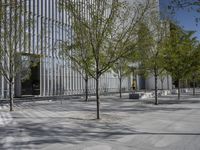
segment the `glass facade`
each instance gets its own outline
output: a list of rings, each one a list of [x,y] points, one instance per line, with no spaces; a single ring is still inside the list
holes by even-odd
[[[16,0],[18,6],[22,6],[16,14],[19,15],[19,19],[18,24],[24,27],[22,32],[18,34],[19,42],[17,50],[24,55],[39,56],[39,62],[36,66],[39,78],[35,79],[35,83],[31,82],[24,87],[23,88],[24,84],[20,77],[16,77],[15,81],[16,83],[15,88],[22,90],[18,90],[18,95],[23,94],[22,89],[28,86],[34,87],[35,85],[40,91],[35,93],[41,96],[60,95],[82,94],[85,90],[85,85],[84,80],[80,74],[76,71],[72,70],[69,60],[65,60],[61,54],[62,47],[60,45],[61,41],[72,40],[72,33],[70,19],[70,17],[65,10],[60,9],[59,4],[63,0]],[[100,82],[100,90],[103,92],[113,92],[118,91],[119,83],[118,78],[111,73],[107,73],[101,77]],[[8,96],[8,85],[5,78],[1,76],[0,84],[1,98]],[[12,9],[13,0],[0,0],[1,10]],[[9,17],[5,17],[1,20],[0,31],[4,30],[9,23],[7,23]],[[93,79],[89,79],[89,92],[94,94],[95,90],[95,82]],[[123,87],[127,89],[129,88],[128,80],[124,80]],[[31,71],[33,75],[33,73],[35,68]],[[0,38],[4,38],[1,35]],[[28,93],[32,95],[34,93]]]

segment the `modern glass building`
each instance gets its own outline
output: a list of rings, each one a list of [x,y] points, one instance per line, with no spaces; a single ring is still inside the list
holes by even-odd
[[[59,8],[59,2],[63,2],[61,0],[0,0],[0,9],[4,17],[1,17],[0,29],[1,33],[0,36],[2,45],[3,38],[5,38],[2,34],[10,24],[15,24],[23,27],[23,31],[17,35],[18,43],[16,50],[21,54],[20,59],[22,64],[21,71],[18,72],[15,79],[14,88],[15,96],[28,95],[38,95],[42,96],[59,95],[80,94],[84,93],[85,89],[84,81],[82,77],[78,72],[73,70],[70,65],[70,61],[64,59],[60,52],[62,49],[60,42],[72,39],[72,33],[70,20],[70,16],[63,10]],[[119,83],[118,78],[109,72],[102,76],[100,80],[100,88],[101,92],[115,92],[119,90]],[[3,98],[8,96],[8,83],[4,76],[0,76],[0,96]],[[89,79],[89,92],[93,94],[95,87],[95,82],[93,79]],[[131,84],[129,79],[125,79],[123,83],[122,87],[127,90],[130,88]],[[12,17],[12,13],[20,17],[15,23],[11,18],[9,21],[9,17]],[[28,73],[24,73],[23,70],[29,70],[29,77],[24,79],[23,77]],[[14,31],[18,28],[13,28],[11,32],[21,32],[19,31]],[[14,9],[19,6],[19,10]],[[6,14],[5,12],[9,12],[11,14]],[[34,62],[34,65],[29,65]]]

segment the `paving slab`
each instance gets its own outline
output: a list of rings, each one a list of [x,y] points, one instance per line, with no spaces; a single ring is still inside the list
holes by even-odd
[[[78,100],[57,101],[33,102],[15,103],[15,112],[9,112],[8,106],[1,106],[0,111],[0,150],[27,150],[31,149],[36,150],[106,150],[200,150],[200,97],[188,95],[184,94],[179,102],[176,95],[171,95],[159,97],[159,105],[157,106],[153,105],[153,98],[138,100],[128,99],[128,95],[126,95],[121,99],[116,96],[104,96],[101,100],[101,119],[96,121],[96,103],[94,99],[92,99],[88,102],[84,102],[82,99]]]

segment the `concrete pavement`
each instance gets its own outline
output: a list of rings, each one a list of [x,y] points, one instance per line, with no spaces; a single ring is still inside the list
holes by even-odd
[[[177,101],[175,94],[170,96],[160,97],[160,105],[157,106],[153,105],[153,99],[141,100],[130,100],[125,97],[121,100],[115,96],[109,96],[102,98],[101,107],[102,120],[96,120],[96,104],[94,100],[86,103],[81,100],[77,100],[57,101],[49,101],[18,103],[15,108],[15,111],[10,113],[7,107],[3,106],[0,110],[0,150],[27,150],[31,149],[52,150],[134,150],[200,150],[200,97],[195,97],[187,95],[184,95],[180,101]]]

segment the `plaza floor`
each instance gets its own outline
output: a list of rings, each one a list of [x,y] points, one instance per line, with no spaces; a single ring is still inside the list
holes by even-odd
[[[101,120],[96,120],[96,105],[95,101],[92,97],[89,102],[84,102],[83,99],[77,99],[61,101],[46,101],[34,102],[16,103],[15,110],[14,112],[9,112],[7,106],[0,106],[0,150],[56,150],[200,150],[200,96],[194,96],[186,95],[182,96],[181,100],[177,102],[177,96],[172,95],[160,97],[160,105],[156,106],[152,104],[153,99],[141,100],[129,100],[126,94],[121,100],[116,96],[110,96],[102,97],[101,104]]]

